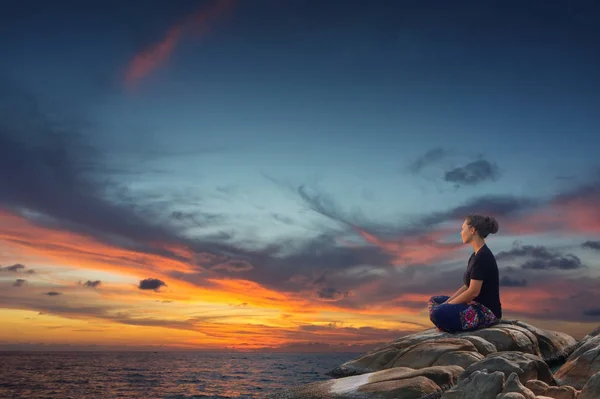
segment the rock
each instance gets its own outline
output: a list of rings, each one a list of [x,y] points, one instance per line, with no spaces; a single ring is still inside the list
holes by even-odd
[[[421,369],[399,368],[394,368],[387,370],[376,372],[371,374],[370,382],[378,382],[395,379],[408,378],[418,376],[422,376],[434,381],[438,386],[448,388],[456,384],[459,376],[464,370],[461,366],[434,366]]]
[[[475,346],[477,350],[481,355],[486,356],[489,354],[498,352],[495,345],[481,337],[472,335],[465,335],[460,338],[468,340]]]
[[[550,386],[544,382],[539,380],[528,380],[525,385],[528,388],[536,395],[548,397],[556,399],[572,399],[577,398],[578,392],[574,387],[568,386]]]
[[[505,378],[503,373],[496,371],[489,374],[486,369],[481,371],[476,370],[467,377],[458,381],[457,385],[448,390],[442,395],[441,399],[471,399],[494,398],[501,392],[504,384]]]
[[[546,383],[542,381],[535,379],[531,379],[533,380],[528,380],[525,384],[525,386],[531,390],[535,395],[543,395],[547,388],[551,387]]]
[[[525,399],[534,399],[535,395],[531,390],[523,385],[519,379],[517,373],[513,372],[509,376],[504,385],[504,387],[501,393],[506,394],[513,393],[517,393],[521,395]]]
[[[504,320],[493,326],[469,332],[453,333],[441,332],[434,328],[402,337],[338,366],[327,374],[336,378],[326,381],[321,381],[292,389],[285,394],[278,394],[272,399],[383,399],[387,398],[414,399],[576,399],[584,384],[590,398],[600,399],[600,395],[595,396],[600,386],[599,377],[589,378],[595,373],[600,371],[600,328],[595,330],[578,343],[573,337],[559,332],[544,330],[518,320]],[[557,373],[557,378],[552,374],[549,364],[566,361]]]
[[[487,356],[482,360],[467,367],[458,380],[465,378],[470,375],[473,371],[478,370],[498,371],[504,373],[505,377],[510,376],[513,372],[517,374],[522,384],[529,380],[536,379],[543,381],[550,385],[557,385],[557,384],[549,369],[548,365],[539,357],[531,354],[512,351],[498,352]]]
[[[569,385],[581,390],[588,380],[595,374],[600,371],[600,345],[597,345],[590,349],[582,353],[581,348],[588,348],[590,342],[595,342],[598,337],[595,337],[590,339],[588,343],[586,343],[579,348],[568,358],[566,363],[558,369],[555,375],[560,385]]]
[[[589,379],[583,387],[577,399],[596,399],[600,398],[600,373],[596,373]]]
[[[577,398],[578,392],[574,387],[568,386],[562,386],[558,387],[549,387],[542,395],[556,399],[572,399]]]
[[[400,366],[415,368],[428,367],[433,365],[456,364],[466,367],[473,362],[491,354],[504,351],[515,351],[537,355],[545,361],[563,359],[573,348],[576,344],[576,340],[567,334],[540,329],[526,323],[517,321],[503,321],[490,327],[468,332],[454,333],[440,332],[435,329],[430,329],[417,333],[402,337],[384,346],[373,350],[330,371],[328,375],[336,378],[367,373]],[[457,352],[470,352],[470,354],[463,353],[455,357],[444,353]]]
[[[526,399],[526,397],[521,394],[517,392],[511,392],[507,393],[501,393],[496,396],[496,399]]]
[[[360,394],[376,394],[378,399],[418,399],[425,395],[440,391],[440,387],[425,377],[413,377],[411,378],[397,380],[385,381],[367,384],[358,388],[357,393]]]
[[[551,366],[554,363],[563,361],[567,358],[577,345],[577,340],[573,337],[565,333],[554,331],[541,329],[527,323],[517,320],[511,322],[532,332],[537,338],[542,359]]]
[[[477,352],[463,351],[456,351],[454,352],[447,352],[442,355],[432,364],[433,366],[456,365],[465,368],[478,361],[482,360],[484,357],[483,355]]]
[[[455,385],[463,368],[458,366],[436,366],[419,369],[401,367],[370,373],[308,384],[290,391],[285,398],[290,399],[320,399],[337,398],[372,397],[379,399],[391,398],[406,399],[420,399],[425,395],[437,393],[441,394],[443,390]],[[272,398],[281,398],[281,394]]]
[[[470,341],[457,338],[441,338],[429,341],[417,343],[404,350],[399,352],[397,356],[384,366],[384,368],[399,367],[409,367],[417,369],[427,367],[434,365],[445,365],[442,360],[444,355],[460,352],[475,352],[479,355],[475,346]],[[452,357],[446,357],[447,361],[453,361]],[[445,363],[450,365],[453,363]]]

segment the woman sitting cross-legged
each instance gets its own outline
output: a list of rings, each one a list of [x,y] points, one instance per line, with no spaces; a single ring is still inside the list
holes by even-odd
[[[462,242],[472,244],[474,251],[469,259],[467,269],[463,278],[464,285],[451,296],[434,296],[430,298],[428,305],[430,319],[439,331],[453,332],[470,331],[491,326],[499,322],[502,317],[502,309],[499,294],[499,272],[495,258],[484,239],[490,234],[495,234],[498,230],[498,222],[492,217],[486,217],[479,215],[468,215],[463,223],[461,232]]]

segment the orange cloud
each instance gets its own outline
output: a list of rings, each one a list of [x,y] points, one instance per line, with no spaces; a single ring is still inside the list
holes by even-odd
[[[380,248],[393,257],[394,264],[399,265],[405,265],[418,263],[423,264],[431,263],[441,259],[449,260],[454,259],[454,253],[465,245],[461,243],[444,243],[437,241],[441,238],[449,234],[456,233],[456,229],[442,229],[428,233],[426,236],[405,237],[405,236],[390,240],[385,240],[378,237],[363,230],[357,229],[357,231],[365,241]]]
[[[61,265],[93,270],[99,269],[106,271],[136,275],[155,272],[156,273],[169,269],[182,272],[189,272],[193,270],[189,264],[153,254],[113,247],[90,238],[69,232],[37,226],[20,217],[5,211],[0,210],[0,224],[2,228],[0,232],[0,239],[12,247],[16,247],[31,260],[49,260]],[[179,253],[185,253],[185,249],[180,249]],[[161,244],[155,244],[158,248]]]
[[[156,69],[169,58],[180,41],[183,35],[185,28],[188,24],[193,26],[198,33],[205,34],[208,30],[210,22],[231,9],[233,4],[233,0],[217,0],[215,4],[208,9],[195,13],[169,29],[162,40],[137,54],[132,59],[129,64],[125,73],[125,78],[126,84],[129,88],[133,88],[138,81]]]

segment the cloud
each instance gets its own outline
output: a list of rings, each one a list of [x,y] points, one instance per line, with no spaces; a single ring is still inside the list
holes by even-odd
[[[83,284],[85,287],[96,288],[101,285],[101,281],[99,280],[93,280],[95,281],[88,280]]]
[[[600,241],[586,241],[581,245],[583,249],[584,248],[600,251]]]
[[[343,292],[333,287],[328,287],[320,290],[317,294],[319,299],[321,299],[331,301],[337,301],[344,298],[348,297],[351,293],[347,291]]]
[[[21,271],[25,269],[25,266],[21,264],[15,264],[11,266],[6,266],[1,269],[0,270],[6,271],[9,272],[17,272]]]
[[[587,267],[578,256],[571,254],[564,255],[558,252],[553,252],[543,245],[532,246],[534,245],[521,245],[516,243],[511,250],[499,252],[496,256],[496,260],[511,260],[515,258],[526,257],[534,258],[526,261],[521,265],[521,269],[546,270],[554,269],[569,270],[579,269]]]
[[[557,256],[551,259],[541,259],[529,260],[522,264],[522,268],[525,269],[546,270],[553,269],[571,270],[578,269],[586,267],[576,255],[568,254],[564,256]]]
[[[17,273],[25,272],[28,274],[35,274],[35,270],[31,269],[27,269],[24,265],[20,264],[15,264],[10,266],[0,267],[0,272]],[[26,268],[27,270],[25,271]]]
[[[218,264],[210,268],[213,270],[223,270],[233,272],[243,272],[248,271],[253,269],[253,265],[248,262],[243,260],[229,260],[229,261]]]
[[[22,279],[16,279],[16,280],[13,284],[13,286],[18,287],[19,287],[23,286],[26,282],[26,280]]]
[[[523,287],[527,286],[527,280],[525,279],[520,279],[512,278],[508,276],[503,276],[500,280],[500,286],[511,287]]]
[[[168,285],[164,282],[158,279],[154,278],[146,278],[148,279],[141,280],[139,284],[138,289],[143,290],[153,290],[158,292],[159,288],[163,286],[167,286]]]
[[[423,155],[409,165],[408,170],[414,174],[418,174],[424,168],[430,165],[437,163],[448,155],[448,151],[440,147],[436,147],[429,150]]]
[[[171,27],[165,34],[163,39],[135,55],[127,67],[125,74],[126,83],[129,88],[133,88],[138,81],[159,67],[167,61],[182,38],[187,27],[193,27],[198,32],[205,34],[214,20],[231,9],[234,1],[228,0],[217,0],[212,6],[206,9],[189,16],[179,23]]]
[[[590,308],[592,309],[587,309],[581,312],[585,316],[597,317],[600,316],[600,308]]]
[[[60,292],[52,291],[45,293],[45,295],[52,296],[56,296],[63,295]]]
[[[0,120],[0,207],[2,218],[20,218],[36,226],[75,233],[81,241],[83,237],[135,253],[152,254],[187,265],[194,263],[194,254],[204,252],[237,254],[245,251],[221,243],[214,239],[202,241],[184,236],[181,226],[176,225],[178,213],[173,211],[187,196],[173,198],[161,192],[136,198],[124,187],[117,183],[103,153],[88,142],[86,128],[48,117],[44,111],[44,106],[26,92],[0,79],[0,91],[7,93],[0,100],[0,108],[6,113]],[[4,240],[34,248],[48,244],[38,242],[34,242],[28,233],[19,230],[19,234],[7,235]],[[201,221],[205,227],[209,224],[218,224],[221,220],[213,214],[205,213]],[[75,246],[62,242],[53,244],[65,248]],[[4,225],[2,229],[13,229],[12,225]]]
[[[541,259],[548,260],[555,258],[556,254],[551,253],[548,248],[542,245],[520,245],[519,243],[515,243],[511,249],[507,251],[502,251],[496,254],[496,260],[511,260],[515,258],[520,257],[530,256]]]
[[[471,186],[479,184],[487,180],[494,181],[499,178],[499,168],[495,165],[486,160],[476,160],[461,167],[457,167],[444,173],[444,180],[447,182],[454,183],[458,186],[463,185],[467,185]]]

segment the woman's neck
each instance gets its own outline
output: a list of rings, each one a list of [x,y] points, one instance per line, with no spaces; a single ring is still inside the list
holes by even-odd
[[[484,240],[482,239],[476,239],[472,241],[472,245],[474,249],[475,254],[476,253],[486,244]]]

